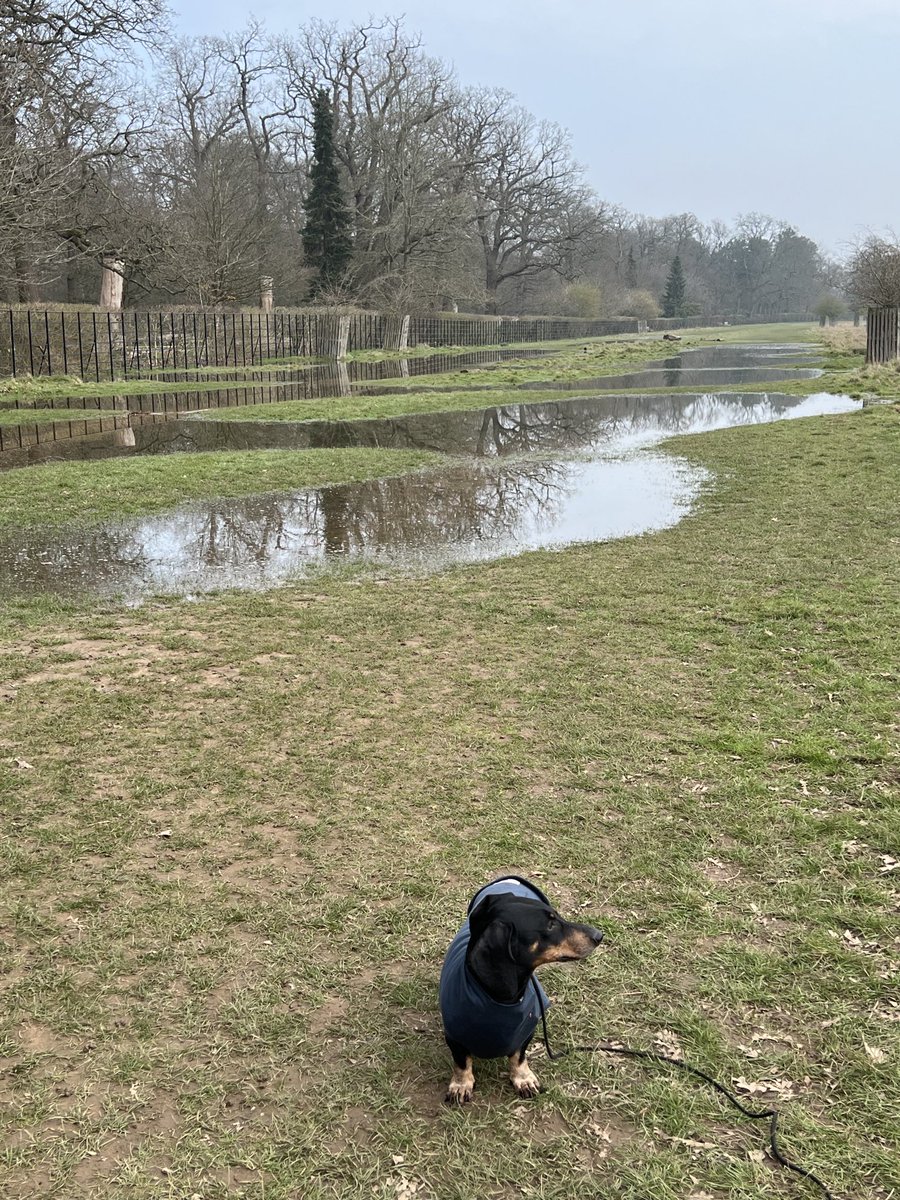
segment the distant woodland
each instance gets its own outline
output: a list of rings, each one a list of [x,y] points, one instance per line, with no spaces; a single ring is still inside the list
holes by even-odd
[[[346,27],[314,21],[278,35],[252,21],[241,33],[186,39],[171,36],[160,0],[4,0],[0,13],[0,287],[7,303],[97,303],[104,260],[123,276],[126,305],[258,305],[261,277],[271,277],[277,305],[340,304],[395,311],[449,310],[586,316],[659,316],[664,300],[681,314],[730,313],[758,316],[842,305],[843,273],[808,236],[773,217],[754,213],[706,225],[690,212],[652,218],[627,211],[589,188],[565,130],[525,110],[511,94],[490,86],[463,88],[448,65],[431,55],[399,18]],[[314,110],[330,115],[326,152],[339,194],[337,217],[347,230],[340,269],[325,275],[311,255]]]

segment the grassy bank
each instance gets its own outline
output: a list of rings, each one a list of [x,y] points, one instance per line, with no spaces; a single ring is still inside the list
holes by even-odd
[[[330,420],[339,421],[399,416],[417,413],[460,411],[510,404],[536,403],[547,400],[559,400],[579,390],[574,386],[571,393],[548,389],[523,391],[499,385],[495,388],[462,388],[458,390],[408,391],[370,395],[356,395],[309,400],[300,400],[213,410],[196,414],[196,419],[220,421],[283,421]]]
[[[242,452],[224,451],[51,464],[37,468],[0,473],[0,527],[97,521],[107,517],[163,511],[187,500],[260,494],[402,474],[440,461],[441,456],[419,451],[352,449],[304,451],[263,450]]]
[[[0,407],[0,425],[8,426],[74,422],[95,421],[104,418],[108,420],[114,416],[115,412],[111,410],[101,410],[95,407],[87,409],[77,408],[52,408],[6,409]]]
[[[900,400],[900,364],[861,366],[859,356],[837,356],[829,356],[823,376],[815,381],[793,380],[783,388],[778,384],[779,389],[789,393],[806,394],[816,391],[826,391],[846,394],[858,399],[870,398]]]
[[[279,387],[279,381],[271,379],[265,370],[247,367],[246,376],[239,379],[199,378],[188,380],[167,379],[159,377],[97,382],[69,376],[5,379],[0,380],[0,419],[12,419],[18,414],[21,420],[21,410],[13,407],[16,403],[22,405],[31,405],[50,400],[84,397],[114,401],[131,395],[166,394],[193,392],[243,390],[257,386],[268,388]],[[28,419],[41,412],[62,411],[28,408]],[[229,375],[234,376],[235,368],[227,368]]]
[[[714,471],[718,488],[678,527],[643,538],[527,556],[422,579],[323,581],[307,588],[146,607],[137,614],[6,604],[0,617],[3,716],[0,788],[5,817],[1,887],[3,1195],[148,1199],[161,1196],[274,1200],[360,1197],[722,1198],[812,1194],[757,1157],[763,1139],[706,1089],[657,1069],[599,1057],[533,1062],[547,1092],[527,1105],[511,1094],[498,1063],[482,1065],[471,1112],[446,1111],[441,1102],[449,1071],[435,1009],[439,961],[473,890],[497,871],[530,873],[567,910],[606,928],[609,946],[580,968],[545,971],[557,1043],[619,1037],[638,1045],[676,1041],[691,1062],[783,1109],[784,1148],[853,1200],[887,1200],[900,1185],[897,983],[897,552],[896,467],[900,417],[889,409],[679,439],[672,447]]]

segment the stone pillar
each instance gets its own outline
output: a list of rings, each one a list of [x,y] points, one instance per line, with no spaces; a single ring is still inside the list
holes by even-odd
[[[117,311],[121,310],[123,297],[125,262],[115,255],[106,255],[103,259],[99,304],[101,308]]]
[[[274,297],[273,290],[274,280],[272,276],[260,276],[260,306],[265,313],[271,313],[274,308]]]

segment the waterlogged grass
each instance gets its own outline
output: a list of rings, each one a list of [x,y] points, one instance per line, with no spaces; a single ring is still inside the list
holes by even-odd
[[[796,395],[808,395],[820,392],[848,395],[857,399],[900,400],[900,365],[895,363],[879,365],[864,365],[858,353],[831,352],[822,357],[823,374],[816,379],[803,379],[789,378],[779,383],[755,383],[724,388],[718,390],[761,391],[775,391]]]
[[[640,1046],[674,1038],[691,1062],[781,1108],[784,1149],[823,1177],[837,1196],[886,1200],[900,1188],[900,1026],[897,1001],[898,762],[896,633],[900,606],[896,472],[900,415],[885,408],[673,440],[671,448],[713,471],[717,486],[677,528],[636,539],[529,555],[425,578],[349,579],[123,611],[23,602],[0,609],[3,982],[0,1187],[5,1196],[288,1198],[588,1196],[664,1200],[816,1195],[757,1155],[765,1139],[707,1089],[665,1069],[596,1056],[533,1061],[547,1091],[529,1104],[513,1096],[499,1063],[481,1065],[470,1111],[448,1111],[441,1103],[449,1072],[435,1007],[440,959],[474,889],[497,872],[533,875],[564,910],[603,926],[609,943],[584,965],[544,971],[556,1043],[618,1037]]]
[[[102,418],[110,419],[116,413],[111,410],[72,408],[45,409],[47,408],[7,409],[0,407],[0,425],[32,425],[36,424],[96,421]]]
[[[494,388],[388,393],[364,396],[356,395],[309,400],[297,400],[211,410],[196,414],[194,419],[219,421],[300,422],[311,420],[331,420],[338,421],[387,417],[421,413],[479,409],[507,404],[535,403],[566,398],[566,394],[556,390],[518,390],[500,386]],[[573,386],[572,395],[578,392]]]
[[[242,390],[261,383],[267,388],[278,387],[283,381],[268,379],[268,373],[259,367],[247,368],[240,378],[233,378],[236,368],[222,368],[231,378],[197,378],[181,380],[155,377],[109,381],[80,380],[70,376],[4,379],[0,380],[0,420],[8,422],[22,419],[21,410],[14,408],[13,404],[28,405],[48,400],[84,397],[114,400],[131,395],[216,391]],[[40,412],[62,411],[28,408],[27,420]]]
[[[407,473],[440,461],[439,455],[415,451],[355,449],[290,451],[274,450],[209,452],[112,459],[95,462],[70,462],[0,473],[0,527],[99,521],[106,517],[163,511],[187,500],[278,492]]]
[[[508,343],[473,346],[458,345],[437,347],[422,345],[404,351],[382,350],[355,351],[347,355],[347,361],[395,361],[399,359],[439,356],[457,356],[480,352],[502,352],[515,354],[519,350],[542,350],[554,354],[558,352],[565,353],[573,349],[580,350],[586,345],[594,346],[636,339],[643,343],[648,340],[647,335],[618,334],[595,338],[580,338]]]
[[[680,351],[708,344],[710,338],[686,334],[676,349],[656,334],[633,338],[599,339],[566,342],[561,349],[553,342],[553,353],[537,358],[513,358],[484,366],[472,366],[440,373],[440,385],[450,388],[463,388],[482,385],[497,387],[526,381],[539,382],[579,381],[628,370],[637,365],[666,358]],[[390,389],[415,391],[426,385],[421,376],[390,380],[384,382]]]
[[[498,384],[519,380],[526,371],[530,379],[584,378],[592,375],[616,373],[619,369],[675,353],[679,350],[717,342],[819,341],[823,331],[816,325],[785,325],[728,327],[686,331],[677,345],[662,341],[662,334],[630,335],[526,344],[514,347],[420,347],[406,353],[371,351],[351,354],[347,360],[368,361],[394,361],[401,358],[444,357],[481,351],[538,348],[548,350],[547,359],[512,359],[487,369],[469,368],[440,376],[449,386],[481,383]],[[84,396],[100,398],[144,394],[243,388],[256,382],[278,387],[279,381],[272,378],[277,372],[316,364],[317,359],[299,358],[274,360],[244,368],[230,366],[152,371],[145,378],[97,382],[70,376],[0,378],[0,419],[4,407],[50,399]],[[390,380],[390,388],[421,387],[423,377],[414,377],[407,381]],[[242,371],[243,378],[234,379],[236,371]]]

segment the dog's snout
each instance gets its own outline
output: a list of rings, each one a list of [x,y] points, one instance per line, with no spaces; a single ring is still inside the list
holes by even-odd
[[[587,935],[595,946],[599,946],[602,942],[604,938],[603,932],[593,927],[587,926],[586,931]]]

